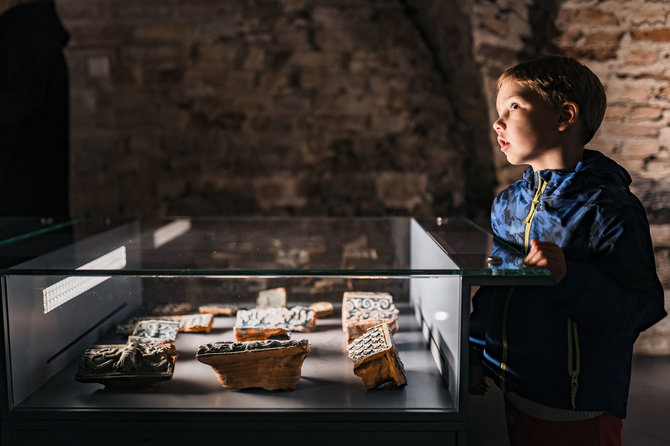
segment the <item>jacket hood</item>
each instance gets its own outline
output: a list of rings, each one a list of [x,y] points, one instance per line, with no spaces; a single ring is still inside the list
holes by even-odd
[[[40,0],[18,5],[10,8],[0,15],[0,32],[3,32],[12,23],[16,21],[20,21],[37,23],[41,25],[64,47],[69,40],[69,34],[63,25],[56,11],[54,0]]]
[[[562,172],[550,170],[542,170],[538,173],[547,184],[546,191],[549,195],[557,193],[563,196],[569,196],[589,188],[598,188],[604,186],[615,189],[628,190],[632,180],[627,171],[614,161],[597,151],[585,149],[583,157],[572,172]],[[524,171],[523,178],[528,186],[534,190],[537,179],[537,173],[530,167]]]

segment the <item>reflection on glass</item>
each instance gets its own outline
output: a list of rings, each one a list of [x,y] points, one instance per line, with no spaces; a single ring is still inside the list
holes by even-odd
[[[158,248],[180,236],[187,232],[191,229],[191,219],[178,219],[157,229],[153,233],[153,244],[154,248]]]
[[[109,276],[103,276],[101,277],[69,277],[58,282],[42,290],[43,297],[44,315],[61,305],[110,278]],[[124,245],[118,248],[101,256],[94,260],[76,269],[83,270],[92,270],[96,269],[117,270],[126,267],[126,249]]]
[[[494,262],[489,261],[489,267],[494,270],[501,269],[521,269],[525,268],[523,262],[525,257],[523,253],[506,242],[496,237],[493,240],[493,246],[490,258],[494,258]]]

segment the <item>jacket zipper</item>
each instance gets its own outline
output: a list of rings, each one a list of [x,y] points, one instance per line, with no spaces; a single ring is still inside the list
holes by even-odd
[[[578,337],[577,323],[571,319],[568,319],[568,372],[571,378],[571,400],[572,408],[576,410],[576,397],[579,384],[578,379],[580,371],[580,357]]]
[[[547,183],[541,177],[538,171],[538,185],[537,190],[531,204],[531,208],[527,216],[524,221],[525,225],[524,245],[525,251],[527,254],[529,249],[530,235],[531,224],[541,197],[546,187]]]
[[[571,404],[574,410],[576,407],[576,397],[579,384],[578,378],[580,373],[580,356],[577,323],[571,319],[568,319],[568,373],[571,378]],[[538,171],[538,187],[532,202],[529,213],[524,221],[525,225],[524,243],[525,253],[529,251],[530,233],[531,225],[541,197],[545,189],[547,184],[541,177]],[[506,327],[505,320],[510,297],[509,294],[504,308],[503,333],[503,359],[507,357],[507,346],[505,328]],[[503,374],[505,369],[503,368]]]
[[[502,328],[502,351],[500,368],[501,370],[499,377],[500,385],[502,391],[505,392],[505,376],[507,368],[507,358],[508,354],[507,333],[506,326],[508,309],[514,287],[511,287],[507,295],[503,311]],[[545,189],[547,184],[541,177],[538,171],[538,186],[534,197],[531,204],[531,208],[527,216],[524,221],[525,225],[524,246],[526,254],[529,248],[529,238],[531,225],[541,196]]]

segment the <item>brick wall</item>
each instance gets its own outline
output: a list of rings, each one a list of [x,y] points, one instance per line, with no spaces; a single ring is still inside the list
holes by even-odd
[[[467,212],[464,166],[469,156],[464,138],[452,130],[456,124],[445,83],[430,51],[402,2],[382,0],[279,1],[143,0],[58,0],[57,6],[73,38],[66,51],[71,71],[72,121],[72,210],[74,214],[138,216],[149,215],[444,215]]]

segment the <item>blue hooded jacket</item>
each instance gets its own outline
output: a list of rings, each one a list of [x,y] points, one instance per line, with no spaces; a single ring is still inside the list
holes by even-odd
[[[663,289],[657,277],[648,222],[642,205],[629,189],[631,179],[625,169],[599,152],[585,149],[583,160],[569,173],[547,170],[536,172],[528,167],[522,179],[499,194],[492,205],[492,228],[495,236],[526,253],[531,239],[554,242],[563,249],[567,263],[567,274],[560,283],[549,287],[482,287],[474,298],[471,319],[471,341],[473,360],[482,360],[486,372],[503,388],[550,407],[583,411],[610,411],[621,418],[625,417],[629,389],[633,343],[641,332],[665,316]]]

